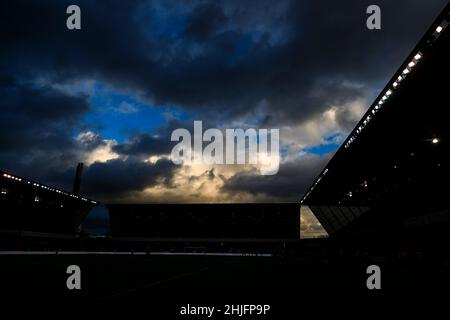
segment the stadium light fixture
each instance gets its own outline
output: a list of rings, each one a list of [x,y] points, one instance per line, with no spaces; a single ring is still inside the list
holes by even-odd
[[[420,58],[423,56],[419,53],[415,55],[414,58],[416,61],[420,59]]]
[[[441,26],[439,26],[436,28],[436,32],[440,33],[443,29],[443,27]]]
[[[435,144],[439,143],[439,139],[437,138],[433,138],[432,141],[433,144]]]
[[[411,71],[407,68],[406,68],[403,70],[403,74],[407,74]]]
[[[407,65],[411,68],[415,66],[415,62],[413,61],[412,61]]]

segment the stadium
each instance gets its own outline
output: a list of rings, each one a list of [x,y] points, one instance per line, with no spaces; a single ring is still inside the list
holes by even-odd
[[[444,295],[449,283],[450,251],[449,245],[450,211],[447,195],[449,177],[449,118],[450,8],[448,4],[388,83],[344,142],[298,203],[218,203],[200,204],[148,203],[102,203],[79,194],[82,177],[82,163],[77,166],[73,191],[69,192],[18,176],[11,172],[0,171],[1,204],[0,231],[1,286],[14,296],[113,298],[133,298],[137,297],[217,299],[224,298],[292,298],[291,292],[301,290],[296,296],[321,297],[384,297]],[[103,205],[110,216],[106,236],[92,236],[82,230],[82,224],[93,208]],[[301,239],[300,211],[310,209],[329,236],[313,239]],[[78,264],[86,271],[84,291],[71,293],[65,289],[65,266],[69,264]],[[365,287],[366,267],[373,263],[383,268],[383,292],[370,291]],[[10,274],[21,275],[20,280]]]

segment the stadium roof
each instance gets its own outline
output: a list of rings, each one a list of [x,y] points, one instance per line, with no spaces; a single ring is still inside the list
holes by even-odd
[[[51,192],[53,192],[57,194],[69,197],[94,204],[97,205],[98,203],[97,201],[90,199],[86,197],[75,194],[56,188],[47,185],[21,177],[2,171],[0,171],[0,175],[4,178],[14,181],[18,183],[21,183],[33,186],[37,188]]]
[[[406,203],[414,201],[419,209],[431,211],[441,209],[445,198],[442,193],[445,188],[449,160],[447,155],[449,134],[448,115],[449,99],[448,94],[450,27],[450,4],[443,11],[375,100],[366,113],[303,197],[301,201],[303,205],[308,205],[327,231],[332,234],[342,229],[364,213],[380,207],[385,208],[389,205],[406,209]]]

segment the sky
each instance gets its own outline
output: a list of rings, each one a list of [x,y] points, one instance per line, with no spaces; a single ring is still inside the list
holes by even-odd
[[[357,0],[341,1],[239,0],[217,1],[190,1],[172,0],[150,1],[35,1],[7,0],[0,3],[0,169],[70,190],[77,162],[85,162],[81,193],[104,202],[298,202],[316,177],[445,5],[445,0],[371,1]],[[174,142],[169,141],[172,131],[177,128],[192,129],[194,120],[202,120],[204,128],[279,128],[282,154],[278,175],[262,176],[254,165],[175,165],[169,158]],[[81,9],[81,30],[67,30],[66,25],[66,7],[76,3]],[[381,30],[368,30],[366,8],[375,3],[381,8]],[[304,227],[315,231],[313,218],[305,218]]]

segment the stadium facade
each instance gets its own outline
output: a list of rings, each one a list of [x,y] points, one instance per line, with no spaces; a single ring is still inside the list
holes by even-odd
[[[241,203],[229,204],[110,204],[106,205],[110,214],[111,235],[115,236],[128,237],[132,236],[159,238],[167,237],[178,238],[211,238],[222,239],[226,238],[239,239],[300,239],[300,205],[293,203],[284,203],[278,204],[274,203],[260,204]]]
[[[436,248],[447,243],[450,224],[450,208],[448,196],[448,184],[450,180],[449,109],[450,20],[449,5],[443,11],[376,99],[358,124],[303,197],[301,204],[309,207],[332,238],[354,244],[369,244],[375,247],[398,247],[407,246],[418,248],[425,246]]]
[[[79,226],[93,207],[98,205],[98,202],[83,196],[56,188],[12,174],[6,172],[0,171],[0,205],[2,213],[0,216],[0,230],[4,233],[24,232],[47,233],[51,233],[73,235],[78,231]]]

